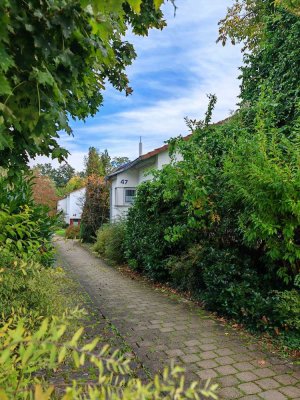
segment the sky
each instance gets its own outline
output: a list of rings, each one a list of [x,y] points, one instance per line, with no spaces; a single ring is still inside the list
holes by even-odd
[[[100,152],[107,149],[111,157],[119,156],[128,157],[132,160],[138,157],[138,145],[140,136],[142,137],[143,154],[163,145],[165,140],[176,136],[189,134],[183,118],[187,116],[192,119],[202,119],[208,104],[207,94],[212,93],[216,94],[218,99],[213,115],[213,123],[226,118],[237,106],[239,90],[239,67],[242,63],[242,56],[239,47],[227,44],[224,48],[220,43],[216,44],[218,33],[218,21],[225,16],[227,8],[233,2],[226,0],[176,0],[177,9],[175,18],[173,7],[169,1],[163,6],[167,27],[163,30],[152,30],[147,37],[139,37],[129,34],[126,39],[133,43],[138,57],[127,70],[133,94],[127,97],[110,86],[104,92],[104,102],[95,116],[87,118],[85,122],[79,121],[71,121],[74,137],[62,133],[59,143],[70,152],[68,163],[78,171],[84,170],[84,158],[90,146],[96,147]],[[50,161],[45,157],[37,157],[31,164]],[[56,161],[51,163],[57,167]]]

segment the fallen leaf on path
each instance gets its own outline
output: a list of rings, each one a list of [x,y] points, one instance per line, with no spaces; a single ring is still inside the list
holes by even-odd
[[[266,361],[264,360],[259,360],[258,363],[260,366],[264,366],[266,363]]]

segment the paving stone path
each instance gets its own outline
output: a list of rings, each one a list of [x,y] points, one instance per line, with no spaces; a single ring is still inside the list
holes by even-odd
[[[185,366],[188,380],[204,380],[211,378],[220,385],[219,395],[221,399],[240,399],[247,400],[264,399],[271,400],[300,399],[300,368],[269,353],[261,351],[255,344],[234,331],[224,326],[198,307],[187,301],[169,298],[156,291],[147,283],[131,279],[92,255],[75,241],[58,239],[56,243],[59,258],[64,266],[80,283],[90,296],[95,307],[99,312],[99,318],[108,318],[117,328],[146,368],[152,373],[158,372],[173,359],[178,363]]]

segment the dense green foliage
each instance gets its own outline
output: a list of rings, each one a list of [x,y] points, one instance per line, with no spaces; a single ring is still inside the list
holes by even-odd
[[[33,310],[41,315],[46,316],[57,314],[61,306],[58,302],[61,300],[57,280],[63,279],[63,275],[62,271],[53,269],[45,268],[35,260],[28,260],[28,257],[21,257],[13,252],[8,250],[7,247],[0,246],[1,256],[0,266],[1,270],[0,277],[1,281],[0,290],[0,315],[9,317],[13,309],[17,313],[23,310]]]
[[[165,170],[166,178],[162,175],[162,180],[158,179],[151,182],[147,182],[140,185],[138,190],[138,194],[133,205],[129,210],[128,215],[126,246],[126,255],[130,265],[135,269],[140,270],[144,270],[152,277],[158,279],[166,279],[166,271],[164,267],[166,258],[171,254],[178,254],[180,247],[179,242],[175,246],[164,239],[165,231],[168,227],[172,226],[179,220],[184,220],[185,216],[184,208],[181,205],[175,192],[173,198],[168,199],[164,194],[164,188],[167,183],[174,186],[168,174],[169,169],[167,166]]]
[[[94,114],[102,103],[102,93],[108,80],[118,90],[131,93],[125,70],[132,62],[136,55],[133,46],[123,38],[129,26],[134,34],[146,35],[150,28],[162,29],[165,25],[160,7],[162,0],[118,0],[102,2],[91,0],[46,1],[28,0],[21,6],[17,0],[5,0],[0,2],[0,166],[10,169],[9,174],[17,174],[19,168],[24,169],[29,156],[33,157],[39,154],[52,156],[61,160],[67,155],[67,151],[61,148],[57,141],[60,130],[71,134],[71,129],[68,121],[70,117],[83,119]]]
[[[88,155],[85,160],[86,189],[80,228],[80,238],[85,242],[91,242],[95,239],[97,230],[105,223],[106,223],[109,217],[109,188],[105,178],[106,175],[110,169],[110,157],[105,149],[101,154],[95,147],[90,147]]]
[[[22,176],[12,184],[5,178],[0,178],[0,245],[4,246],[8,250],[23,257],[33,258],[45,265],[51,265],[53,261],[53,253],[51,239],[54,229],[54,224],[57,218],[49,216],[47,207],[35,204],[32,195],[32,184],[29,178]]]
[[[272,101],[268,105],[273,111],[276,126],[282,128],[282,133],[289,135],[289,127],[293,122],[297,115],[297,105],[300,101],[300,91],[299,87],[300,75],[299,61],[300,57],[299,40],[300,42],[300,18],[284,10],[277,10],[275,14],[271,13],[264,16],[264,45],[257,48],[255,51],[245,54],[244,59],[244,64],[241,68],[242,73],[241,102],[241,106],[245,109],[246,119],[246,123],[252,124],[255,117],[255,108],[251,107],[257,102],[264,87],[267,87],[272,94]]]
[[[67,227],[65,231],[65,237],[68,239],[78,239],[80,234],[80,226],[76,225],[71,225]]]
[[[54,168],[50,163],[46,163],[44,164],[36,164],[33,169],[38,170],[39,174],[43,176],[47,176],[49,178],[54,182],[56,187],[59,188],[65,186],[71,178],[75,176],[75,169],[68,164],[64,164],[59,166],[58,168]]]
[[[110,224],[107,223],[102,225],[100,229],[97,232],[96,241],[93,246],[93,250],[103,257],[107,259],[111,262],[119,265],[125,263],[125,235],[126,225],[125,221],[120,220]]]

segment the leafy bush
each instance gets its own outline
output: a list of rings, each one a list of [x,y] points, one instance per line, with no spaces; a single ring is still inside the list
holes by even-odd
[[[275,312],[277,312],[277,315],[279,326],[287,330],[294,330],[298,332],[299,336],[299,345],[300,343],[300,295],[299,290],[293,289],[289,291],[277,292],[276,298],[277,300],[275,307]]]
[[[10,184],[6,179],[0,177],[0,242],[9,250],[19,256],[40,262],[44,265],[49,266],[53,263],[54,259],[53,247],[51,243],[51,239],[54,229],[54,225],[56,218],[47,216],[48,209],[44,206],[36,205],[32,199],[31,184],[28,178],[24,177],[14,183]]]
[[[300,266],[300,209],[299,204],[300,182],[300,116],[295,124],[295,128],[289,130],[289,137],[285,137],[279,129],[275,128],[273,115],[268,110],[269,99],[263,96],[259,105],[258,103],[256,131],[238,139],[227,159],[225,165],[225,173],[228,178],[229,192],[233,202],[241,204],[240,210],[237,214],[239,228],[243,236],[244,242],[250,247],[256,249],[263,247],[264,253],[277,263],[277,275],[287,284],[292,281]]]
[[[152,182],[145,182],[138,187],[137,193],[133,206],[129,209],[127,221],[126,240],[126,256],[131,266],[136,269],[143,271],[149,276],[154,279],[165,280],[169,278],[168,270],[165,265],[165,261],[170,255],[178,254],[183,245],[183,241],[178,241],[176,245],[164,239],[168,229],[172,227],[175,223],[179,223],[185,219],[185,212],[175,194],[173,198],[168,198],[168,192],[164,193],[165,186],[164,179],[168,179],[169,171],[169,167],[165,167],[160,180],[160,176]],[[173,192],[180,196],[180,192],[177,188],[174,181]]]
[[[125,221],[117,221],[110,224],[105,224],[98,230],[97,235],[96,241],[93,247],[94,251],[99,253],[102,256],[117,264],[121,264],[125,262],[125,234],[126,226]]]
[[[65,237],[68,239],[74,239],[79,238],[80,234],[80,226],[78,225],[70,225],[65,231]]]
[[[57,312],[60,307],[59,302],[61,299],[59,296],[59,288],[56,281],[63,278],[63,273],[59,269],[45,268],[33,260],[23,259],[10,252],[7,247],[0,246],[1,259],[0,262],[0,277],[1,281],[0,290],[0,314],[9,315],[12,309],[19,310],[24,307],[29,310],[34,310],[40,314],[45,316]]]
[[[51,243],[42,234],[46,227],[46,223],[49,230],[49,234],[52,230],[51,222],[44,219],[44,215],[38,213],[36,208],[32,208],[25,206],[17,213],[10,214],[8,207],[0,206],[0,242],[5,244],[6,248],[15,253],[29,259],[33,258],[37,261],[45,265],[51,265],[54,259],[54,255]]]
[[[199,244],[194,244],[185,252],[184,252],[179,256],[172,256],[167,259],[166,264],[166,268],[168,269],[170,277],[170,283],[178,289],[191,292],[199,298],[199,293],[203,287],[203,279],[201,271],[199,268],[199,259],[202,253],[202,246]]]
[[[264,328],[264,324],[262,318],[270,314],[273,304],[268,294],[269,288],[264,289],[265,280],[264,275],[260,274],[253,267],[253,261],[248,257],[235,250],[226,249],[217,251],[213,248],[209,248],[203,251],[199,266],[202,271],[203,283],[204,283],[203,298],[207,304],[208,308],[219,311],[221,314],[229,316],[240,322],[245,322],[252,328]]]

